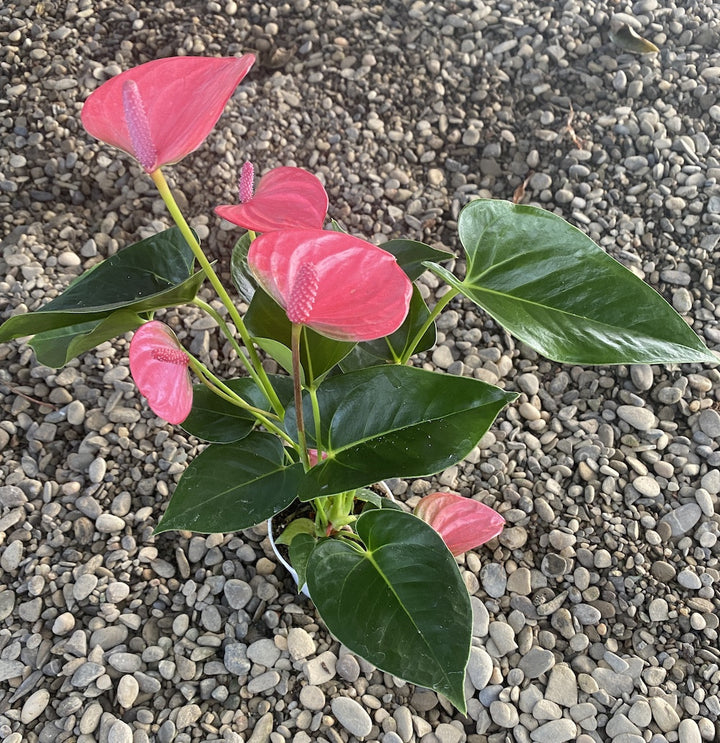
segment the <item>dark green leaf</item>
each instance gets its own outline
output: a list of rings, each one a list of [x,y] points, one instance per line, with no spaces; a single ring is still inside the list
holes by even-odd
[[[247,328],[264,350],[271,352],[276,359],[287,371],[291,371],[290,355],[291,337],[291,324],[283,308],[261,289],[257,289],[245,318]],[[301,349],[301,358],[304,374],[304,383],[308,385],[320,379],[352,350],[354,343],[335,340],[321,335],[308,328],[304,328]]]
[[[548,358],[565,363],[586,364],[714,362],[718,360],[664,299],[640,279],[609,256],[588,237],[556,215],[538,208],[501,201],[478,200],[466,205],[459,218],[460,237],[467,253],[466,279],[462,282],[440,266],[428,264],[432,270],[481,307],[511,333]]]
[[[309,423],[306,432],[311,446],[327,452],[329,457],[308,471],[300,489],[300,499],[307,500],[368,485],[386,478],[423,476],[443,470],[466,456],[488,429],[499,411],[517,396],[478,380],[430,372],[411,367],[393,365],[365,369],[326,379],[317,391],[322,427],[319,445],[314,434],[310,401],[305,399],[304,417]],[[286,416],[286,427],[291,430],[296,416],[291,406]]]
[[[249,304],[258,285],[247,263],[247,257],[251,242],[249,232],[246,232],[236,243],[233,249],[231,257],[231,276],[234,284],[242,300]]]
[[[106,341],[117,337],[140,326],[144,321],[135,313],[128,310],[117,310],[103,319],[93,320],[38,333],[28,343],[34,350],[38,361],[48,367],[58,368],[64,365],[70,360]]]
[[[307,566],[309,592],[321,616],[334,636],[350,649],[382,670],[445,695],[461,712],[465,711],[464,684],[466,666],[470,651],[472,616],[469,597],[453,557],[438,534],[420,519],[400,511],[385,509],[365,512],[356,521],[357,532],[366,548],[355,547],[335,539],[321,540],[311,553]]]
[[[316,539],[309,534],[305,533],[298,533],[292,541],[289,547],[289,553],[290,563],[295,570],[298,576],[298,588],[300,591],[307,581],[307,562],[316,544]]]
[[[444,249],[436,248],[417,241],[401,239],[394,239],[380,245],[379,247],[395,256],[398,263],[412,281],[418,278],[425,270],[424,262],[431,261],[444,261],[455,257],[453,253]]]
[[[296,497],[303,466],[299,463],[289,464],[279,439],[269,434],[254,432],[241,441],[230,444],[212,444],[193,460],[184,473],[173,494],[164,515],[155,530],[155,534],[175,529],[207,533],[219,533],[237,531],[257,525],[287,507]]]
[[[203,384],[194,384],[193,389],[193,405],[189,415],[182,424],[182,428],[190,434],[209,442],[218,443],[230,443],[240,440],[249,434],[257,421],[252,414],[220,397]],[[264,394],[251,378],[238,378],[225,380],[225,384],[251,405],[269,412],[271,407]],[[290,380],[286,377],[278,377],[279,380]]]
[[[137,314],[188,302],[194,298],[204,278],[204,272],[192,273],[194,256],[177,228],[172,228],[122,250],[81,275],[58,297],[37,311],[11,317],[0,328],[0,341],[60,328],[101,320],[117,310],[124,309]]]

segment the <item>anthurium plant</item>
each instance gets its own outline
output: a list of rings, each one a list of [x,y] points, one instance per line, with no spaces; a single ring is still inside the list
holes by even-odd
[[[181,212],[162,171],[201,145],[255,59],[249,54],[239,58],[170,58],[146,63],[110,79],[88,97],[81,118],[89,134],[128,153],[154,181],[176,226],[125,248],[84,273],[59,296],[33,312],[15,314],[0,327],[0,341],[28,336],[40,363],[56,368],[100,343],[130,332],[129,365],[138,388],[155,414],[208,444],[183,474],[155,531],[187,530],[209,533],[247,529],[283,513],[285,526],[274,538],[288,550],[290,562],[331,633],[378,668],[443,694],[461,710],[465,710],[464,681],[471,640],[471,605],[455,557],[495,537],[503,527],[503,517],[474,497],[437,492],[421,499],[414,512],[372,487],[388,478],[429,476],[465,458],[515,394],[479,380],[420,369],[412,361],[435,343],[435,320],[454,299],[469,299],[516,337],[549,359],[570,364],[697,363],[718,361],[664,299],[562,218],[538,208],[490,200],[472,200],[459,215],[462,278],[443,266],[454,255],[416,241],[395,239],[378,245],[349,234],[327,218],[328,197],[318,177],[294,166],[271,169],[257,181],[251,164],[241,168],[238,204],[217,206],[216,214],[241,228],[228,265],[233,285],[225,287]],[[232,379],[192,355],[155,313],[189,303],[207,312],[236,353],[246,373]],[[446,291],[433,306],[427,306],[415,282],[427,270],[446,282]],[[221,302],[211,306],[197,295],[207,281]],[[269,356],[284,373],[269,374],[261,361]]]

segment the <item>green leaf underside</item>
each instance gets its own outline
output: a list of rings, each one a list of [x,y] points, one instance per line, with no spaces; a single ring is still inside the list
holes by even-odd
[[[425,271],[424,261],[441,261],[450,259],[455,257],[453,253],[447,250],[433,247],[418,241],[402,239],[395,239],[383,243],[379,247],[395,256],[398,264],[413,282]]]
[[[242,300],[249,304],[253,297],[254,293],[257,288],[257,282],[249,268],[247,261],[247,257],[251,242],[249,232],[245,232],[237,242],[233,248],[231,256],[231,277],[236,288]]]
[[[301,590],[303,586],[307,583],[307,564],[310,556],[316,544],[317,540],[308,533],[299,533],[293,539],[289,547],[289,553],[290,563],[298,574],[298,590]]]
[[[237,531],[257,525],[287,507],[295,498],[302,473],[301,463],[287,464],[281,441],[271,434],[253,432],[241,441],[230,444],[212,444],[193,460],[183,474],[154,533],[176,529],[207,533],[220,533]]]
[[[38,310],[9,318],[0,329],[0,341],[83,323],[101,320],[117,310],[124,309],[138,314],[191,301],[195,296],[204,278],[204,272],[192,273],[193,259],[192,252],[177,228],[172,228],[124,249],[82,274],[58,297]]]
[[[301,501],[365,486],[390,477],[423,476],[440,471],[466,456],[490,426],[500,410],[517,396],[478,380],[435,373],[404,366],[380,366],[328,378],[317,391],[322,427],[319,445],[312,424],[310,401],[306,398],[304,411],[310,445],[327,451],[328,457],[306,473],[299,494]],[[291,407],[286,416],[286,426],[293,436],[294,411]]]
[[[412,515],[391,509],[367,511],[356,522],[357,532],[365,546],[365,550],[358,550],[335,539],[320,541],[310,555],[307,572],[309,590],[317,609],[333,635],[350,649],[384,671],[444,694],[460,711],[465,712],[464,685],[465,670],[470,650],[472,617],[469,597],[453,557],[439,536],[431,527]]]
[[[125,309],[116,311],[101,319],[93,320],[42,332],[35,335],[29,342],[35,353],[39,363],[52,368],[58,368],[65,365],[68,361],[90,350],[98,345],[139,327],[144,322],[135,312]]]
[[[208,442],[217,443],[231,443],[243,439],[254,427],[256,420],[250,413],[220,397],[203,384],[194,384],[193,389],[193,403],[191,412],[182,424],[182,428],[188,433]],[[270,404],[264,394],[250,378],[237,378],[224,381],[226,385],[251,405],[266,411],[272,410]],[[288,377],[271,374],[270,378],[274,388],[283,390],[282,398],[287,402],[293,398],[292,382]]]
[[[717,360],[685,322],[661,296],[631,272],[609,256],[588,237],[556,215],[538,208],[501,201],[477,200],[467,205],[460,215],[459,231],[468,259],[465,281],[461,281],[441,266],[428,264],[430,269],[481,307],[512,334],[548,358],[565,363],[587,364],[712,362]]]
[[[263,349],[272,353],[283,367],[290,371],[291,367],[291,324],[283,308],[262,289],[257,289],[245,318],[247,328]],[[301,359],[305,383],[310,384],[318,380],[343,359],[353,348],[355,344],[351,342],[340,341],[325,337],[306,327],[303,331],[301,347]]]

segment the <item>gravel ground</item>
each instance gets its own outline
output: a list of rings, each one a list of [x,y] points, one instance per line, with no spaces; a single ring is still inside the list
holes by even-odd
[[[272,555],[263,528],[230,535],[150,534],[197,442],[151,415],[128,376],[127,338],[105,344],[59,371],[40,367],[22,342],[0,347],[0,739],[6,743],[223,741],[240,743],[376,740],[386,743],[540,742],[695,743],[720,739],[719,621],[720,372],[707,366],[583,368],[550,364],[511,338],[469,304],[457,301],[441,316],[439,344],[424,360],[428,367],[483,379],[522,393],[468,459],[430,481],[391,482],[410,501],[440,485],[477,495],[504,513],[509,525],[497,541],[463,557],[462,568],[476,611],[468,680],[468,716],[461,716],[435,695],[375,670],[336,644]],[[333,216],[355,233],[377,240],[401,235],[458,249],[454,227],[460,207],[475,195],[509,198],[525,183],[523,202],[540,204],[566,217],[663,294],[714,350],[720,348],[720,299],[715,279],[720,256],[720,7],[709,2],[563,3],[391,0],[378,5],[289,2],[128,2],[6,2],[0,10],[2,49],[0,318],[42,306],[84,269],[169,222],[149,180],[130,159],[88,138],[78,122],[82,102],[103,80],[134,64],[173,54],[229,55],[257,49],[261,56],[206,144],[167,174],[185,193],[187,215],[225,268],[236,233],[212,214],[213,205],[234,202],[238,167],[249,157],[260,172],[281,164],[307,167],[326,182]],[[166,314],[194,352],[214,363],[227,361],[230,351],[199,313]],[[609,40],[610,22],[635,28],[662,49],[656,56],[630,54]],[[431,300],[438,283],[428,276],[423,287]]]

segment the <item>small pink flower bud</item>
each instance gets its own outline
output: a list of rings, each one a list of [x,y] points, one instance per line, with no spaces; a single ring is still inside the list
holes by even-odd
[[[179,343],[173,331],[161,321],[149,321],[138,328],[132,339],[129,352],[131,373],[140,391],[147,399],[150,407],[155,414],[173,424],[180,423],[188,416],[192,407],[193,389],[188,368],[190,359]]]

